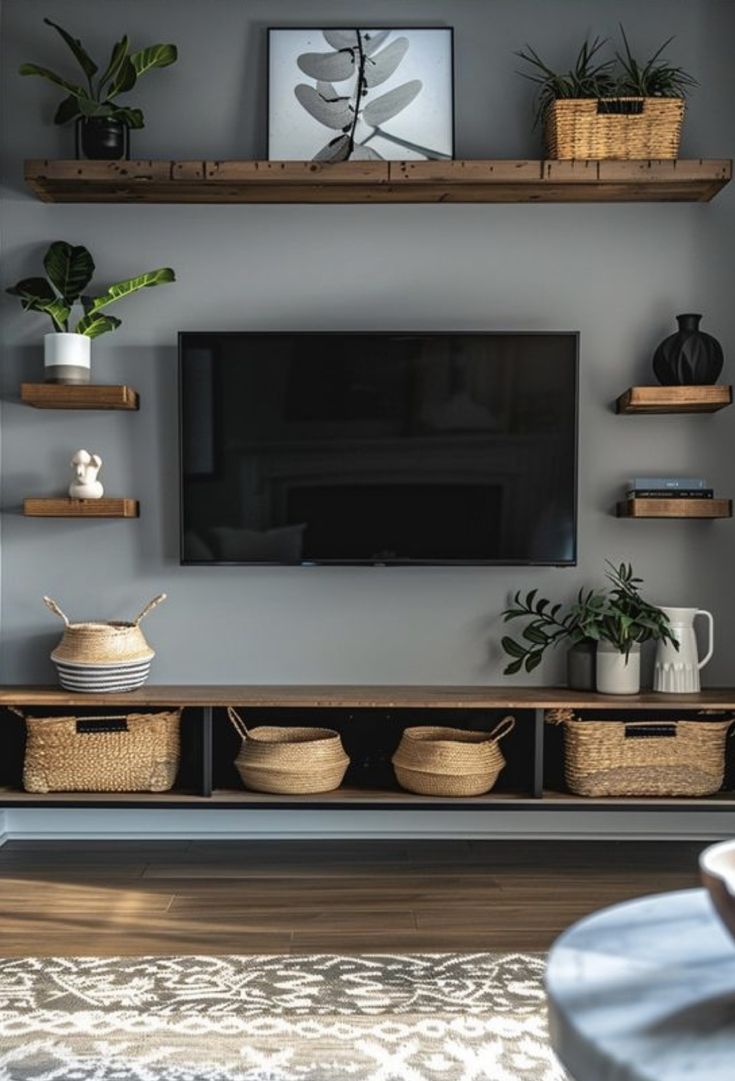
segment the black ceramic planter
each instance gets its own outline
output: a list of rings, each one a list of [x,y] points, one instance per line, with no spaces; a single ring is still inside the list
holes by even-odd
[[[699,329],[700,314],[681,314],[676,317],[679,325],[679,330],[662,341],[655,351],[653,357],[653,370],[660,383],[665,386],[711,385],[717,381],[723,366],[723,350],[717,339]]]
[[[129,126],[119,120],[107,117],[82,117],[77,120],[76,131],[76,159],[86,158],[92,160],[117,160],[130,158]]]
[[[596,686],[596,643],[591,641],[585,641],[573,645],[568,651],[566,656],[567,668],[567,684],[570,689],[585,691],[594,691]]]

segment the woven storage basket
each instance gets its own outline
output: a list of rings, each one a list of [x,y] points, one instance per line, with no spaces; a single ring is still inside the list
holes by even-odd
[[[133,621],[87,622],[72,623],[54,600],[48,597],[42,598],[47,607],[64,621],[64,630],[61,641],[50,655],[57,668],[60,685],[67,690],[97,692],[131,690],[144,684],[149,674],[150,663],[155,653],[146,640],[140,626],[142,619],[166,598],[166,594],[160,594],[147,604]]]
[[[733,720],[648,720],[612,721],[580,720],[569,710],[551,710],[546,714],[549,722],[564,725],[564,763],[566,784],[571,792],[584,796],[656,796],[669,797],[710,795],[720,790],[724,777],[726,738]]]
[[[283,794],[302,794],[332,791],[340,786],[350,761],[344,750],[339,733],[329,729],[305,727],[277,727],[263,726],[247,729],[236,709],[228,708],[228,717],[243,741],[235,763],[244,786],[254,791]]]
[[[499,741],[513,729],[516,720],[508,715],[490,733],[435,726],[408,727],[404,730],[400,743],[392,759],[396,777],[401,787],[413,793],[441,796],[476,796],[491,790],[506,762],[499,748]]]
[[[616,99],[558,99],[551,103],[544,115],[544,136],[547,159],[677,159],[685,108],[684,98],[620,98]]]
[[[171,789],[177,774],[180,757],[180,722],[181,710],[148,714],[131,714],[124,716],[26,718],[27,736],[23,777],[24,789],[29,792],[75,791],[102,792],[162,792]]]

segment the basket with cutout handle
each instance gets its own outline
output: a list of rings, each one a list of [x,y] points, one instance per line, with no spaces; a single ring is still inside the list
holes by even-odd
[[[166,598],[166,593],[161,593],[148,602],[132,621],[94,621],[72,622],[52,598],[44,596],[46,607],[65,622],[61,640],[50,656],[56,666],[61,686],[70,690],[99,692],[129,690],[143,685],[148,677],[151,663],[155,653],[147,641],[140,626],[143,619]]]

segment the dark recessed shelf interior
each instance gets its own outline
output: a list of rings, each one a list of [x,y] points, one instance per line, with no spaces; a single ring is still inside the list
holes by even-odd
[[[708,202],[732,177],[732,163],[728,160],[619,161],[502,160],[317,162],[241,161],[88,161],[40,159],[25,162],[25,183],[38,198],[47,202],[256,203],[387,203],[663,202]]]
[[[732,385],[708,385],[706,386],[636,386],[628,388],[616,401],[616,411],[620,414],[667,414],[712,413],[720,410],[732,404]]]
[[[73,385],[65,385],[46,383],[22,383],[21,388],[21,402],[39,409],[66,410],[115,410],[134,411],[139,408],[139,396],[136,390],[126,385],[97,385],[93,384]]]

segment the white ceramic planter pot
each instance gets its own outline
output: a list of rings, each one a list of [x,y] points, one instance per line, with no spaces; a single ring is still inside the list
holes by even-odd
[[[599,642],[597,647],[596,666],[596,676],[597,692],[605,694],[637,694],[640,689],[640,647],[634,644],[627,658],[612,645],[606,642]]]
[[[85,335],[73,333],[50,333],[44,336],[44,356],[45,382],[51,383],[76,385],[90,382],[91,362],[91,339]]]

